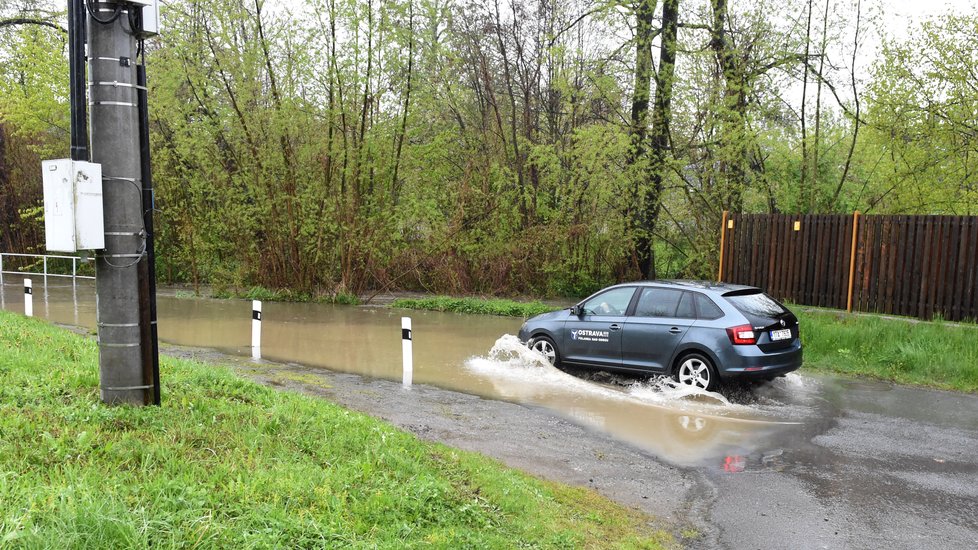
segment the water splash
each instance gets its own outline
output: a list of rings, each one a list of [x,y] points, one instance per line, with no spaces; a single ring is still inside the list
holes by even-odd
[[[735,410],[741,408],[720,394],[677,383],[666,377],[656,377],[649,380],[640,380],[612,375],[595,375],[593,371],[584,371],[578,377],[551,366],[544,355],[528,348],[515,336],[507,334],[498,339],[485,357],[471,357],[465,364],[467,368],[494,381],[498,385],[507,385],[509,395],[539,393],[557,390],[565,391],[569,389],[591,395],[598,395],[612,399],[628,400],[686,410],[708,408],[713,413],[722,413],[726,410]]]
[[[658,377],[643,383],[636,383],[629,388],[629,394],[639,399],[657,402],[673,401],[687,399],[714,401],[730,407],[734,405],[722,394],[679,383],[670,378],[664,377]]]

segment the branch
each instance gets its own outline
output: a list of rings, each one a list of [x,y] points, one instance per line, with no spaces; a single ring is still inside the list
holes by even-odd
[[[28,18],[12,18],[10,19],[6,19],[0,20],[0,28],[11,26],[24,25],[29,25],[31,24],[49,27],[57,30],[66,35],[68,30],[58,24],[44,19]]]

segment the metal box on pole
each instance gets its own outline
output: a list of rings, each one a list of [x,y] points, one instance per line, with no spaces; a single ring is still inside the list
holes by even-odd
[[[64,159],[42,161],[42,168],[46,247],[48,251],[75,252],[82,250],[98,250],[104,248],[104,229],[101,168],[100,164]]]

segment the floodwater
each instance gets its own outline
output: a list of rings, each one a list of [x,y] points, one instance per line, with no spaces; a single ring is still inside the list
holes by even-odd
[[[568,373],[549,366],[539,356],[523,347],[514,336],[523,320],[511,318],[316,304],[264,303],[262,318],[261,360],[273,367],[278,363],[296,363],[312,369],[324,369],[400,381],[402,368],[401,315],[413,319],[414,384],[423,384],[550,409],[585,426],[630,443],[679,465],[723,464],[726,469],[739,456],[757,455],[774,461],[784,447],[801,444],[824,429],[826,401],[824,396],[834,383],[795,374],[763,386],[725,391],[726,395],[676,387],[669,381],[584,372]],[[184,298],[163,291],[158,298],[159,334],[163,342],[184,346],[213,348],[232,355],[251,357],[251,301]],[[34,277],[34,315],[51,321],[95,329],[95,283],[51,278],[46,287],[41,277]],[[23,292],[19,276],[6,275],[0,298],[0,308],[23,313]]]

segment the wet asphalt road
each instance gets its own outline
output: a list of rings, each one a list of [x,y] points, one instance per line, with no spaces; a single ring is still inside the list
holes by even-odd
[[[811,382],[814,387],[811,416],[792,441],[779,441],[781,454],[765,460],[763,455],[746,457],[742,471],[726,472],[713,468],[697,469],[714,489],[708,516],[717,538],[703,547],[755,548],[978,548],[978,397],[945,392],[913,389],[875,382],[817,378]]]
[[[761,408],[782,407],[805,418],[796,429],[780,433],[762,449],[706,459],[703,464],[678,466],[544,408],[493,400],[427,386],[415,386],[407,391],[396,382],[293,365],[254,364],[237,358],[219,357],[242,373],[266,384],[306,392],[383,419],[426,439],[481,453],[538,476],[595,489],[609,498],[652,514],[687,547],[744,549],[895,548],[978,549],[978,396],[900,387],[883,383],[805,376],[801,388],[780,388],[773,399],[764,388],[736,390],[730,401],[753,403]],[[216,359],[216,352],[177,350],[176,354]],[[692,529],[698,536],[681,538]]]

